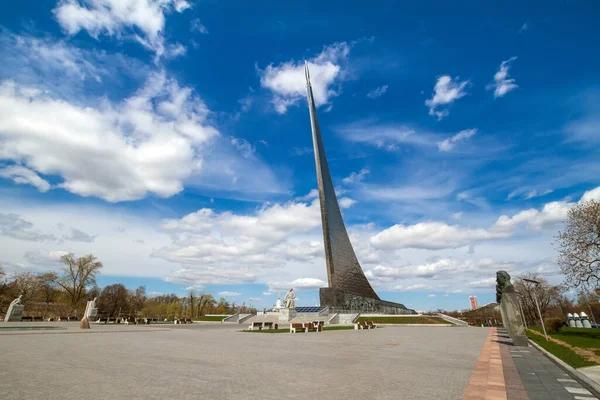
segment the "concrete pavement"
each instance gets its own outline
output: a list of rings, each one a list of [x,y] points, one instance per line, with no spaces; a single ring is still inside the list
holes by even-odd
[[[265,399],[319,398],[378,399],[461,399],[488,332],[486,328],[464,328],[432,329],[428,327],[391,327],[362,331],[334,331],[293,335],[237,332],[242,326],[223,324],[195,324],[176,326],[151,326],[93,325],[89,334],[70,327],[61,333],[48,331],[38,334],[0,334],[0,378],[2,399],[78,399],[85,398],[138,399],[169,398],[192,399],[244,399],[257,397]]]

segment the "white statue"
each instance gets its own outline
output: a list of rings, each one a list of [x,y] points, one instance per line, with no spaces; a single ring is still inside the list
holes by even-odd
[[[295,307],[295,302],[296,296],[294,292],[293,293],[293,288],[290,288],[290,289],[284,298],[285,306],[286,308],[290,309],[294,309]]]
[[[4,318],[4,322],[18,321],[22,321],[22,315],[24,308],[22,300],[22,294],[19,297],[11,302]]]
[[[12,306],[19,305],[23,305],[22,298],[23,295],[19,295],[19,297],[11,302],[9,307]]]

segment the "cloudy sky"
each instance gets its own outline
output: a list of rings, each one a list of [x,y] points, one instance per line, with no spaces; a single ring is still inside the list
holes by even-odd
[[[278,290],[295,287],[302,305],[318,304],[318,288],[327,285],[310,129],[302,67],[305,59],[309,63],[325,146],[344,217],[362,267],[382,298],[422,310],[467,308],[469,295],[476,294],[481,304],[493,300],[495,270],[504,269],[513,274],[535,270],[557,284],[561,279],[552,242],[569,208],[582,199],[600,199],[600,57],[597,51],[599,9],[589,1],[555,2],[539,7],[510,1],[490,9],[479,2],[467,2],[460,6],[427,1],[416,4],[325,2],[150,0],[24,0],[3,3],[0,22],[0,261],[7,271],[57,269],[57,261],[64,252],[96,255],[104,264],[101,285],[122,282],[131,288],[146,284],[148,293],[184,293],[191,287],[263,308],[274,304]]]

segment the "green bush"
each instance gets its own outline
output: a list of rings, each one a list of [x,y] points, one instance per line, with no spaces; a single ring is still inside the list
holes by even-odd
[[[559,333],[564,324],[564,323],[563,319],[559,318],[546,318],[544,321],[545,326],[548,333]]]

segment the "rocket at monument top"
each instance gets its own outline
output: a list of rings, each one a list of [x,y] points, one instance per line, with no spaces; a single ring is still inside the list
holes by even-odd
[[[308,63],[305,59],[305,74],[306,82],[307,86],[311,86],[310,79],[309,69],[308,67]]]

